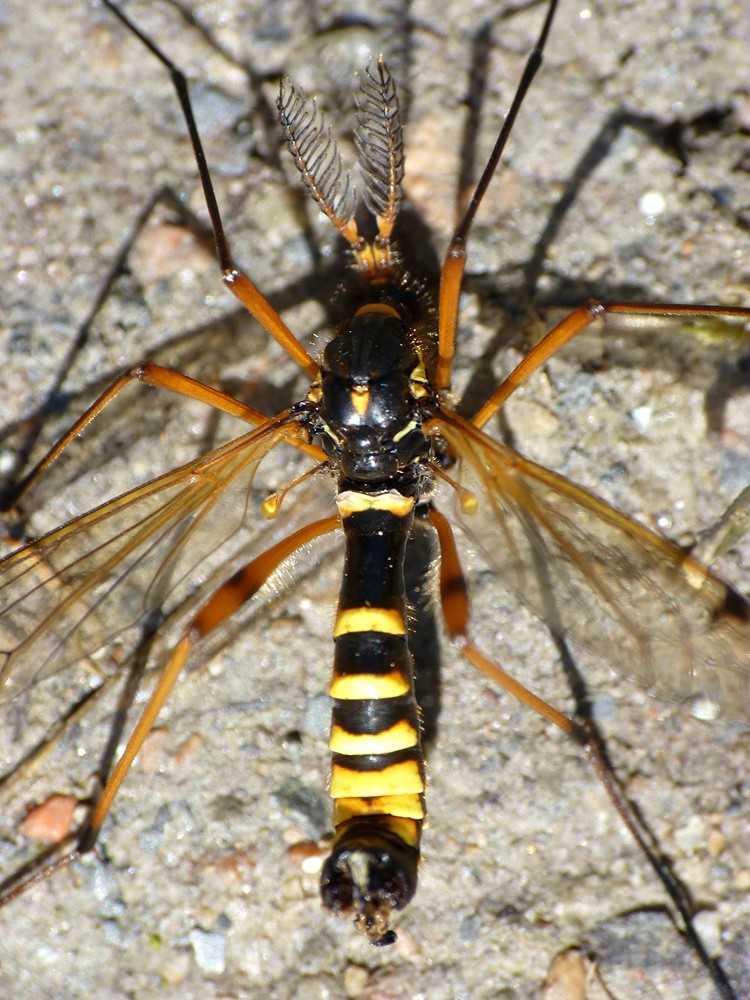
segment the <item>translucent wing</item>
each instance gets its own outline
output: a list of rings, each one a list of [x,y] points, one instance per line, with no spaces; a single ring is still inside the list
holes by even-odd
[[[36,682],[95,651],[179,591],[181,583],[203,563],[207,571],[224,541],[236,534],[246,519],[249,491],[259,463],[279,442],[295,437],[296,425],[286,414],[185,465],[117,497],[0,560],[0,703],[14,696]]]
[[[464,465],[462,481],[478,495],[480,509],[475,530],[468,514],[464,525],[507,583],[530,609],[542,617],[555,634],[598,656],[601,660],[654,692],[676,700],[691,699],[707,713],[746,717],[750,712],[750,604],[715,574],[675,546],[562,477],[522,457],[518,452],[497,442],[451,412],[443,411],[428,428],[438,430]]]

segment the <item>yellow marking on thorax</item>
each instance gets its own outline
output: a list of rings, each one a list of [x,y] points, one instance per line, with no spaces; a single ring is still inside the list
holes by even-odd
[[[419,734],[409,721],[405,719],[399,721],[388,729],[372,734],[368,733],[360,734],[351,733],[337,725],[333,725],[329,741],[329,748],[334,752],[346,755],[369,754],[384,754],[408,748],[417,745],[419,741]]]
[[[404,760],[386,767],[379,771],[360,771],[346,768],[338,764],[333,765],[331,778],[330,795],[333,799],[346,798],[368,798],[376,796],[398,796],[424,792],[424,783],[417,760]]]
[[[367,494],[350,490],[346,490],[337,495],[336,500],[340,515],[344,518],[352,514],[372,510],[386,511],[401,517],[408,515],[414,507],[415,501],[413,497],[404,496],[396,490],[391,490],[376,494]]]
[[[334,675],[328,692],[332,698],[342,700],[373,700],[403,696],[411,691],[411,685],[409,679],[400,670],[396,669],[387,674],[366,674]]]
[[[418,364],[413,370],[410,376],[410,390],[413,398],[418,399],[423,398],[430,394],[430,384],[426,374],[423,362],[420,360]]]
[[[355,313],[355,317],[366,314],[373,313],[387,315],[400,319],[402,318],[395,308],[385,303],[369,303],[359,308]]]
[[[395,609],[368,607],[364,606],[339,610],[337,616],[334,631],[334,638],[350,633],[369,632],[378,632],[396,635],[405,635],[406,627],[401,613]]]
[[[417,426],[416,421],[409,421],[402,429],[392,436],[393,443],[397,443],[414,430]]]
[[[370,400],[370,391],[368,386],[355,386],[350,393],[350,399],[353,407],[360,417],[364,417],[368,408]]]

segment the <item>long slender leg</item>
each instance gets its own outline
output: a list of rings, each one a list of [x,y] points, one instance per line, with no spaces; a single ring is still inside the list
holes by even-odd
[[[190,210],[169,187],[161,187],[149,197],[116,253],[105,278],[77,329],[52,381],[34,414],[6,425],[2,432],[3,438],[13,430],[21,432],[21,442],[14,449],[13,467],[8,470],[8,482],[15,482],[25,467],[41,433],[43,422],[57,407],[57,401],[76,362],[89,340],[94,322],[99,317],[117,282],[127,268],[130,255],[159,203],[169,209],[172,214],[199,239],[205,241],[205,225],[201,225]],[[5,497],[12,493],[9,487],[0,497],[0,509],[4,508]]]
[[[460,652],[472,665],[523,703],[554,724],[580,744],[587,759],[621,818],[650,863],[680,915],[684,931],[696,953],[711,976],[722,1000],[739,1000],[718,961],[709,955],[693,924],[695,908],[689,893],[660,853],[654,837],[649,828],[629,803],[620,783],[607,758],[603,743],[592,720],[587,718],[579,725],[533,693],[486,656],[468,639],[469,609],[467,589],[450,524],[442,514],[433,508],[430,513],[430,519],[437,532],[441,558],[440,581],[441,600],[446,627],[449,635]]]
[[[516,118],[526,94],[541,65],[543,52],[557,5],[557,0],[551,0],[537,43],[529,56],[504,123],[466,212],[455,233],[448,248],[441,272],[438,315],[439,319],[438,358],[434,385],[440,391],[450,389],[452,364],[457,327],[458,305],[466,261],[466,244],[476,213],[496,170]]]
[[[149,386],[168,390],[199,401],[256,426],[260,426],[268,420],[267,416],[224,393],[174,370],[145,361],[139,363],[116,379],[78,419],[18,485],[11,496],[6,499],[6,504],[11,507],[39,478],[52,464],[64,450],[130,382],[138,380]],[[296,438],[293,443],[319,462],[326,460],[322,450]]]
[[[697,543],[690,552],[691,557],[709,566],[750,531],[750,485],[744,488],[714,525],[700,533]]]
[[[155,689],[105,787],[88,824],[81,852],[90,849],[96,839],[114,798],[195,644],[215,629],[243,604],[249,601],[281,563],[302,546],[319,537],[336,529],[340,522],[338,516],[332,516],[306,526],[279,542],[233,575],[196,614],[172,653],[160,677]]]
[[[271,547],[238,571],[216,591],[206,604],[196,613],[177,644],[163,669],[155,688],[98,800],[89,820],[74,849],[49,865],[25,875],[20,881],[7,883],[0,897],[0,907],[20,895],[29,887],[93,848],[107,814],[118,791],[196,643],[215,629],[243,604],[250,600],[281,563],[302,546],[336,529],[340,524],[340,517],[334,515],[303,527]]]
[[[451,527],[446,518],[434,508],[430,512],[430,519],[437,532],[440,550],[440,587],[443,616],[449,636],[464,656],[481,672],[506,689],[523,703],[558,726],[569,736],[585,739],[585,735],[577,725],[521,684],[477,649],[468,639],[469,613],[468,594]]]
[[[613,302],[609,303],[593,300],[576,309],[555,327],[524,357],[472,419],[475,426],[482,427],[501,407],[518,387],[559,349],[598,320],[608,315],[619,315],[632,318],[641,317],[684,318],[695,317],[718,317],[730,320],[740,320],[750,325],[750,309],[746,308],[703,305],[685,305]]]
[[[169,71],[185,120],[193,149],[214,235],[217,255],[224,283],[253,316],[299,366],[313,379],[318,375],[318,365],[288,328],[277,312],[248,278],[238,268],[233,260],[223,225],[204,150],[194,116],[185,75],[153,41],[139,29],[129,17],[110,0],[104,0],[105,4],[113,13]]]

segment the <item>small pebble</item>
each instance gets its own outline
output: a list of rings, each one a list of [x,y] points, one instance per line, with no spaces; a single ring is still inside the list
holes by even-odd
[[[213,932],[206,932],[199,929],[193,929],[190,933],[190,942],[193,948],[196,963],[201,970],[209,974],[218,975],[225,971],[226,963],[226,935]]]
[[[122,929],[119,923],[113,919],[107,919],[102,922],[104,937],[107,943],[113,945],[118,945],[122,943]]]
[[[648,428],[653,414],[653,407],[646,405],[642,405],[631,410],[630,415],[632,420],[639,430],[644,431]]]
[[[178,985],[186,979],[190,971],[190,961],[189,954],[185,952],[180,952],[170,956],[161,966],[159,971],[162,979],[167,985]]]
[[[674,839],[682,851],[689,853],[695,852],[705,845],[706,837],[705,824],[703,818],[697,815],[692,815],[680,828],[675,831]]]
[[[75,811],[79,803],[75,796],[55,794],[48,797],[44,802],[30,810],[19,824],[19,832],[30,839],[41,843],[52,844],[60,843],[71,833]]]
[[[177,767],[181,768],[190,763],[203,744],[203,739],[199,733],[193,733],[181,743],[175,752],[174,756]]]
[[[149,284],[161,280],[169,278],[182,272],[193,273],[201,273],[212,260],[212,255],[206,246],[202,245],[193,233],[186,227],[165,223],[149,227],[142,232],[133,252],[134,267],[141,280]]]
[[[709,831],[707,838],[707,845],[709,853],[712,857],[717,857],[724,851],[726,844],[726,837],[720,829],[714,828]]]
[[[253,852],[239,850],[218,856],[208,855],[198,863],[203,870],[212,871],[229,882],[236,884],[242,884],[248,881],[257,865],[257,858]]]
[[[345,970],[343,976],[343,983],[345,992],[347,997],[354,998],[358,997],[366,987],[369,979],[369,971],[364,967],[356,965],[349,965]]]
[[[662,193],[654,190],[643,193],[639,201],[639,210],[646,218],[650,222],[665,211],[666,207],[666,201]]]
[[[574,948],[554,956],[549,968],[548,974],[542,989],[543,1000],[585,1000],[588,977],[587,959]]]
[[[165,763],[165,750],[170,734],[170,729],[166,727],[153,727],[146,737],[136,759],[136,765],[139,771],[148,775],[153,775],[160,772],[163,768]]]
[[[323,847],[315,841],[303,840],[289,847],[288,855],[295,865],[308,874],[316,874],[321,871],[324,859],[329,852],[330,847]]]
[[[693,924],[710,956],[716,958],[722,954],[721,933],[721,924],[719,915],[717,911],[704,910],[694,917]]]

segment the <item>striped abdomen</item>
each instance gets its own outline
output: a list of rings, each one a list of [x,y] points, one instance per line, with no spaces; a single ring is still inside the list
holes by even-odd
[[[421,827],[424,816],[424,767],[419,724],[406,631],[406,604],[403,569],[405,548],[413,522],[414,499],[392,490],[377,492],[342,491],[337,498],[345,535],[345,563],[335,631],[334,671],[330,691],[333,701],[331,737],[332,765],[331,795],[334,800],[335,843],[322,875],[323,904],[338,913],[352,912],[359,927],[376,943],[385,944],[394,938],[388,925],[391,912],[406,905],[415,889]]]

